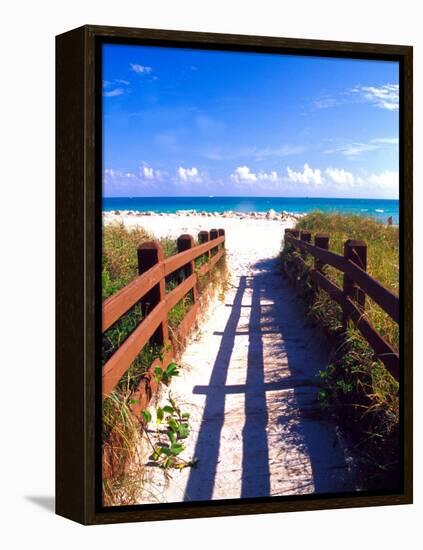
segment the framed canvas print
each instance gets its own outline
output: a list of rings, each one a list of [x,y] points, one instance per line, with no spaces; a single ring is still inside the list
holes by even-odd
[[[125,28],[86,26],[57,36],[57,514],[89,524],[412,503],[412,47]]]

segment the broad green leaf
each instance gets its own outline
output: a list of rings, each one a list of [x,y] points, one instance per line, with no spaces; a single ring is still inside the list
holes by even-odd
[[[178,429],[178,433],[181,438],[185,438],[188,437],[189,433],[189,429],[188,424],[181,424]]]
[[[167,368],[167,371],[171,372],[172,371],[176,369],[178,369],[178,365],[175,363],[170,363]]]
[[[143,410],[142,413],[143,419],[144,417],[145,422],[149,423],[151,421],[152,417],[151,413],[147,410]]]
[[[176,432],[178,431],[178,426],[179,426],[177,422],[172,418],[171,418],[167,420],[168,427],[173,431]]]
[[[163,409],[160,407],[158,407],[156,411],[157,423],[160,424],[162,422],[164,415]]]
[[[179,374],[179,367],[176,363],[173,363],[169,364],[165,371],[167,376],[178,376]]]
[[[167,405],[163,407],[163,411],[167,413],[172,414],[174,411],[174,409],[170,406]]]
[[[190,418],[190,413],[186,412],[181,415],[182,417],[182,418],[186,419]]]
[[[171,443],[172,444],[176,442],[176,436],[174,432],[170,430],[169,430],[166,432],[169,439]]]
[[[176,455],[180,454],[183,451],[184,447],[182,444],[178,443],[175,443],[171,445],[170,450],[171,454]]]

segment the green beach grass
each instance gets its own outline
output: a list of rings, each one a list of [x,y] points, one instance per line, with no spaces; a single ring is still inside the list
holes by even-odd
[[[324,291],[315,289],[311,283],[307,268],[299,277],[297,288],[302,297],[308,322],[322,329],[330,351],[330,357],[326,369],[319,373],[321,387],[319,398],[323,408],[337,416],[339,421],[352,436],[361,457],[361,465],[366,472],[371,472],[372,488],[396,486],[399,467],[399,441],[398,437],[399,413],[398,384],[379,360],[375,359],[373,351],[358,331],[349,323],[346,332],[342,326],[342,310]],[[385,287],[398,295],[399,287],[399,227],[384,225],[372,219],[354,215],[326,214],[316,212],[304,216],[296,225],[296,229],[309,231],[313,234],[322,233],[329,235],[329,250],[343,255],[344,242],[348,239],[363,240],[367,245],[367,272]],[[394,348],[398,350],[399,334],[398,325],[370,299],[366,297],[366,316],[380,334],[388,340]],[[326,276],[341,287],[343,274],[334,268],[326,265],[325,272]],[[287,243],[281,253],[281,261],[288,264],[297,253]],[[313,258],[308,254],[305,259],[308,268],[313,267]]]
[[[131,412],[132,393],[149,368],[155,358],[162,358],[166,350],[162,347],[150,344],[145,346],[135,359],[128,370],[108,397],[103,401],[103,421],[102,425],[103,461],[107,462],[106,468],[109,475],[103,475],[103,500],[105,505],[133,504],[137,502],[137,497],[143,478],[143,473],[139,458],[140,432],[139,426]],[[126,228],[122,222],[103,226],[102,279],[102,296],[104,300],[117,292],[138,276],[137,247],[144,242],[155,240],[162,245],[165,258],[177,253],[176,239],[157,239],[141,228]],[[128,337],[141,321],[143,317],[140,304],[136,304],[102,335],[102,366]],[[178,326],[193,304],[192,290],[168,312],[168,324],[170,335],[180,353],[184,343],[176,340]],[[225,254],[214,267],[206,281],[201,278],[198,285],[200,295],[206,300],[205,293],[206,287],[216,288],[220,284],[220,292],[225,289],[226,271]],[[166,278],[166,292],[170,292],[184,278],[183,269]],[[204,263],[204,258],[199,258],[195,264],[197,268]]]

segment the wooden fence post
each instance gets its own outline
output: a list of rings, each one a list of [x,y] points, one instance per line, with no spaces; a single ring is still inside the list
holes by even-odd
[[[213,240],[218,238],[218,230],[216,229],[211,229],[210,232],[210,240]],[[217,253],[218,249],[218,247],[215,247],[211,249],[211,256],[215,255]]]
[[[329,249],[329,236],[325,234],[316,234],[314,239],[314,243],[316,247],[327,250]],[[325,265],[324,263],[316,258],[315,257],[314,263],[315,270],[323,273]]]
[[[178,253],[190,249],[194,247],[194,240],[192,236],[188,234],[182,234],[177,240],[177,247]],[[196,261],[192,260],[183,267],[185,279],[188,277],[195,272],[195,262]],[[197,285],[194,285],[193,289],[193,298],[194,304],[197,300]]]
[[[310,243],[311,241],[311,232],[306,230],[302,230],[304,231],[301,231],[301,240]]]
[[[300,239],[305,242],[310,243],[311,241],[311,232],[306,230],[302,230],[300,235]],[[301,250],[301,255],[303,258],[307,256],[308,253],[305,251]]]
[[[300,234],[300,231],[296,229],[291,229],[291,234],[294,238],[298,239]]]
[[[221,236],[225,236],[225,230],[223,228],[219,228],[218,231],[218,236],[221,237]],[[221,245],[221,248],[225,248],[225,242],[224,241]]]
[[[144,273],[164,259],[163,247],[158,242],[145,242],[140,245],[137,250],[138,264],[138,271],[140,275]],[[140,301],[143,316],[145,316],[154,309],[154,307],[162,301],[165,297],[165,278],[163,277],[160,282],[151,289]],[[164,320],[152,336],[152,341],[159,345],[165,345],[168,340],[168,334],[167,315]]]
[[[355,263],[365,271],[367,270],[367,245],[362,241],[350,239],[344,243],[344,255],[345,259]],[[345,296],[350,298],[356,302],[360,309],[364,311],[365,305],[365,294],[353,280],[345,273],[343,280],[343,289]],[[347,313],[344,309],[343,316],[343,324],[346,329],[348,318]]]
[[[210,235],[208,231],[203,231],[205,230],[198,232],[198,240],[199,244],[203,244],[210,241]],[[202,257],[206,257],[208,262],[210,258],[210,250],[206,252]]]

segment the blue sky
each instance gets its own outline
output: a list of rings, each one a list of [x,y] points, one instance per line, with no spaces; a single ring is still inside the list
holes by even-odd
[[[103,45],[103,195],[108,196],[256,196],[398,198],[398,102],[399,80],[398,63],[392,62],[182,49],[141,46]]]

